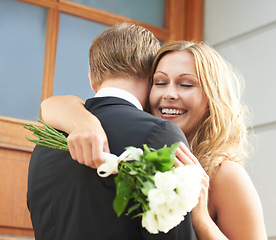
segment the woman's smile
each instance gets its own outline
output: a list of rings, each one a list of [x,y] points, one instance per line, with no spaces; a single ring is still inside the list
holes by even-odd
[[[181,115],[184,115],[187,111],[178,107],[164,106],[160,107],[159,109],[162,115],[162,118],[173,117],[177,117]]]

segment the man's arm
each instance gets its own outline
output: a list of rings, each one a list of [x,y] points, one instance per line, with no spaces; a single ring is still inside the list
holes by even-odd
[[[53,96],[43,101],[41,105],[41,115],[44,122],[55,128],[63,131],[69,134],[67,141],[70,153],[73,159],[78,161],[80,163],[95,168],[99,167],[104,162],[101,152],[109,152],[108,140],[99,120],[93,115],[85,109],[83,100],[75,96],[69,95],[64,96]]]

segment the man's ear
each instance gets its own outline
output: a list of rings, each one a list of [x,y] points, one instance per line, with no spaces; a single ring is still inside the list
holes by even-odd
[[[96,93],[97,91],[95,84],[93,83],[91,71],[89,71],[88,76],[90,81],[90,85],[93,91]]]

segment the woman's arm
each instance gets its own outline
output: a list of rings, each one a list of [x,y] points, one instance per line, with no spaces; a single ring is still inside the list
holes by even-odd
[[[208,203],[209,181],[209,177],[202,167],[197,159],[190,151],[182,142],[176,152],[176,156],[177,160],[178,160],[184,164],[194,164],[198,166],[202,169],[203,173],[202,183],[202,187],[199,198],[199,202],[196,207],[192,211],[192,222],[196,233],[199,240],[211,240],[215,239],[226,240],[228,239],[222,232],[218,227],[211,217],[208,210]]]
[[[78,161],[80,163],[95,168],[99,167],[104,162],[101,152],[109,152],[108,141],[105,133],[98,119],[84,108],[84,101],[76,96],[68,95],[66,96],[53,96],[43,101],[41,105],[41,115],[44,122],[55,128],[68,133],[67,143],[69,148],[70,153],[73,159]]]
[[[237,163],[230,161],[224,161],[221,165],[214,177],[214,180],[212,184],[210,199],[212,202],[217,214],[217,225],[226,236],[230,239],[235,239],[266,240],[267,236],[264,223],[263,214],[261,203],[258,195],[253,184],[245,170]]]
[[[211,183],[211,187],[209,190],[209,178],[205,172],[202,182],[202,188],[198,204],[192,211],[192,219],[193,225],[199,240],[227,239],[234,240],[246,239],[255,240],[266,240],[267,238],[264,222],[262,208],[258,195],[249,177],[244,169],[237,163],[229,161],[225,161],[221,165]],[[176,151],[176,156],[183,164],[192,164],[201,165],[196,158],[183,143]],[[209,213],[208,206],[214,210],[216,217],[216,222],[214,222]]]

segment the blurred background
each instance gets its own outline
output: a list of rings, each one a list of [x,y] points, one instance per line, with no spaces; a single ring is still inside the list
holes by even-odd
[[[22,128],[25,122],[33,123],[40,115],[40,102],[53,95],[62,95],[73,94],[85,99],[93,96],[87,75],[89,69],[88,50],[94,37],[111,25],[122,22],[131,22],[142,25],[150,30],[163,42],[178,40],[204,40],[210,44],[228,61],[243,74],[246,84],[243,100],[253,113],[252,118],[253,129],[256,136],[254,156],[246,162],[246,168],[259,194],[263,206],[266,228],[270,240],[276,240],[276,206],[274,196],[276,199],[276,176],[274,168],[276,164],[275,150],[276,146],[276,92],[276,0],[138,0],[0,0],[0,239],[16,239],[20,236],[33,239],[33,233],[26,201],[28,163],[34,145],[25,140],[24,136],[29,134]]]

